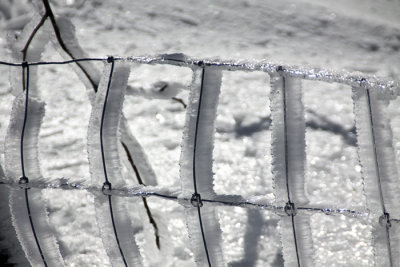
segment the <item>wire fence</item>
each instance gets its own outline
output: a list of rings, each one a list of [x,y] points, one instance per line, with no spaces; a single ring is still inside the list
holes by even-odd
[[[204,262],[209,266],[219,266],[221,263],[214,251],[215,245],[209,246],[207,233],[202,212],[206,207],[229,206],[268,210],[289,220],[291,235],[293,242],[294,254],[284,251],[285,262],[290,266],[293,261],[297,267],[309,265],[304,237],[304,218],[316,213],[343,215],[356,218],[374,217],[383,228],[385,233],[383,248],[381,243],[377,242],[374,246],[377,251],[386,250],[389,266],[395,266],[395,250],[400,248],[397,239],[391,231],[394,224],[398,224],[400,220],[391,214],[396,205],[392,203],[386,204],[386,191],[391,190],[388,195],[399,193],[387,188],[393,180],[386,173],[388,168],[398,168],[394,166],[381,166],[387,154],[380,145],[385,133],[376,125],[379,121],[378,109],[385,107],[379,104],[381,99],[397,97],[400,93],[400,86],[393,81],[365,75],[335,72],[319,69],[310,69],[270,64],[266,62],[235,62],[231,61],[198,59],[189,58],[181,54],[173,54],[150,57],[131,57],[85,58],[63,61],[48,61],[15,63],[0,61],[0,65],[22,68],[25,92],[22,124],[19,149],[21,176],[17,179],[13,177],[2,177],[0,183],[16,190],[23,190],[29,222],[36,246],[44,266],[48,266],[48,259],[36,232],[36,222],[41,218],[31,219],[38,215],[31,211],[29,189],[85,190],[96,196],[107,196],[108,207],[113,233],[123,265],[129,267],[129,261],[126,257],[120,234],[113,209],[114,199],[120,197],[154,197],[179,203],[188,209],[196,209],[204,252],[195,252],[197,261]],[[114,68],[116,62],[143,64],[165,64],[189,68],[200,73],[199,87],[193,86],[191,94],[194,101],[190,101],[188,111],[195,111],[186,122],[190,132],[183,149],[189,149],[191,157],[188,164],[191,168],[190,177],[181,177],[182,180],[191,179],[192,190],[183,185],[183,191],[192,191],[189,195],[179,190],[141,184],[136,187],[113,186],[109,175],[109,169],[104,142],[105,121],[112,107],[109,105],[110,90],[113,90]],[[89,183],[71,183],[64,179],[50,179],[30,180],[26,172],[24,142],[27,138],[26,126],[30,119],[29,104],[30,94],[30,67],[45,65],[68,65],[86,61],[100,61],[110,66],[99,129],[99,140],[104,181],[103,186]],[[234,71],[259,71],[267,73],[273,79],[272,88],[277,93],[274,100],[280,108],[272,117],[273,134],[283,136],[280,141],[273,141],[272,148],[276,151],[282,151],[282,155],[275,160],[275,165],[274,176],[277,200],[271,203],[253,201],[238,195],[217,195],[205,188],[212,182],[213,177],[205,178],[202,169],[206,167],[212,170],[212,166],[202,162],[198,149],[212,145],[205,143],[204,139],[213,140],[211,136],[203,137],[213,133],[203,131],[204,123],[213,123],[216,115],[209,115],[205,109],[216,108],[217,102],[213,105],[207,102],[213,97],[212,91],[218,90],[218,76],[214,74],[223,70]],[[366,110],[367,114],[355,111],[357,126],[360,153],[369,152],[369,159],[360,154],[360,162],[369,163],[371,156],[373,165],[363,164],[363,176],[367,198],[372,198],[371,202],[379,202],[379,210],[371,203],[365,210],[331,207],[321,207],[305,204],[302,198],[304,194],[300,188],[303,184],[299,179],[304,179],[304,159],[298,157],[299,153],[305,153],[305,145],[293,145],[291,132],[296,132],[304,138],[304,129],[295,130],[293,123],[299,111],[295,109],[295,101],[301,104],[301,100],[296,93],[300,89],[297,80],[311,80],[345,84],[353,87],[354,100],[361,110]],[[375,185],[376,189],[370,189],[370,184]],[[281,123],[275,123],[281,117]],[[202,261],[197,257],[206,257]],[[301,168],[295,161],[300,161]],[[359,99],[366,99],[362,103]],[[362,114],[366,119],[360,118]],[[299,121],[300,125],[305,121]]]

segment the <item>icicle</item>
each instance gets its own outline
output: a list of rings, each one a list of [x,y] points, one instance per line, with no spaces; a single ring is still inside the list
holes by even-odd
[[[193,195],[192,201],[193,207],[188,207],[185,211],[189,235],[191,239],[191,243],[195,254],[195,259],[198,266],[203,266],[207,265],[216,266],[224,266],[223,254],[221,246],[221,231],[215,211],[213,207],[202,207],[201,198],[211,198],[216,195],[213,189],[212,156],[214,133],[214,126],[217,106],[221,83],[221,72],[213,68],[204,67],[194,71],[189,104],[186,119],[186,124],[183,136],[183,141],[181,159],[180,163],[181,167],[180,173],[182,185],[182,196],[190,198],[194,192],[200,195]],[[202,229],[204,232],[204,239],[202,235]]]
[[[388,104],[388,100],[383,99],[379,99],[379,93],[375,91],[371,91],[361,88],[353,88],[354,112],[356,116],[357,137],[359,157],[362,168],[362,172],[364,187],[364,192],[367,202],[367,206],[373,213],[382,214],[380,221],[386,216],[396,218],[400,218],[400,197],[398,193],[400,189],[394,150],[392,143],[392,135],[389,118],[386,114],[385,108]],[[383,264],[392,264],[394,257],[399,257],[399,253],[400,247],[398,242],[392,242],[390,224],[385,224],[382,226],[377,220],[374,231],[375,259],[376,263]]]
[[[271,77],[271,96],[272,130],[272,158],[276,205],[285,207],[285,211],[288,216],[281,219],[281,237],[282,241],[285,266],[313,266],[313,261],[314,252],[311,233],[310,220],[309,215],[303,214],[297,214],[297,208],[308,203],[304,188],[305,184],[304,174],[305,158],[305,128],[304,111],[302,100],[301,80],[281,76]]]
[[[44,115],[44,103],[36,99],[32,98],[28,98],[28,116],[26,121],[23,146],[23,155],[21,153],[21,138],[24,121],[25,107],[25,95],[21,94],[15,98],[12,109],[11,116],[6,138],[5,154],[6,168],[5,170],[7,179],[11,181],[19,180],[21,184],[22,189],[10,189],[10,211],[12,215],[12,221],[18,237],[28,260],[34,266],[43,266],[45,261],[50,266],[63,266],[64,264],[60,253],[59,248],[50,226],[48,216],[41,191],[36,189],[29,189],[29,181],[39,181],[42,177],[40,171],[38,157],[38,138],[41,122]],[[24,169],[25,175],[29,180],[20,178],[22,175],[22,169]],[[23,156],[24,168],[22,166],[21,157]]]
[[[119,125],[124,97],[130,70],[129,65],[123,62],[114,62],[112,61],[105,66],[102,80],[101,80],[92,111],[89,125],[88,136],[88,150],[91,176],[93,184],[99,186],[104,184],[103,189],[104,195],[95,196],[96,215],[103,243],[110,258],[113,266],[142,266],[142,260],[134,235],[137,225],[129,219],[127,207],[124,199],[113,197],[106,194],[112,187],[123,187],[125,184],[120,163],[120,158],[118,129]]]

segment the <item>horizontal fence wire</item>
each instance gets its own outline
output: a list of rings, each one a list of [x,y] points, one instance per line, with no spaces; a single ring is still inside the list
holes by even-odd
[[[82,58],[62,61],[23,62],[19,63],[0,61],[0,65],[15,67],[21,67],[26,75],[26,102],[24,122],[21,139],[21,156],[22,176],[19,182],[10,181],[5,178],[0,177],[0,185],[18,188],[25,190],[25,196],[28,214],[31,221],[32,230],[45,267],[47,264],[36,236],[29,208],[28,188],[47,189],[76,190],[83,190],[95,195],[101,194],[108,195],[110,213],[113,225],[115,238],[125,266],[127,265],[122,249],[119,243],[117,230],[115,225],[112,204],[112,196],[119,197],[156,197],[177,202],[186,207],[193,206],[193,200],[196,199],[200,227],[207,259],[208,265],[211,266],[206,239],[202,223],[201,210],[202,205],[233,206],[247,208],[253,208],[271,211],[280,216],[288,216],[287,206],[292,204],[288,179],[287,136],[286,122],[287,118],[286,109],[286,91],[284,91],[284,107],[286,179],[288,202],[284,207],[265,201],[251,201],[252,197],[246,199],[241,196],[217,195],[212,198],[201,198],[196,186],[196,157],[197,133],[201,107],[204,73],[205,67],[215,67],[221,70],[232,71],[261,71],[273,75],[279,75],[283,77],[297,78],[305,80],[313,80],[331,83],[338,83],[365,88],[369,97],[369,90],[375,90],[393,97],[400,95],[400,85],[394,81],[358,74],[350,74],[346,72],[334,72],[321,69],[311,69],[280,65],[263,62],[242,62],[226,61],[215,59],[201,59],[189,58],[182,54],[164,54],[156,56],[133,57]],[[130,188],[114,188],[108,179],[103,146],[103,124],[107,101],[107,97],[111,82],[115,61],[124,61],[136,64],[163,64],[193,68],[203,68],[195,133],[193,157],[193,173],[194,195],[190,198],[180,197],[180,189],[175,189],[147,186],[141,186]],[[108,82],[107,93],[104,104],[100,130],[100,139],[105,182],[102,188],[82,183],[70,183],[66,178],[53,180],[49,182],[27,182],[29,186],[21,186],[21,179],[27,179],[25,175],[23,153],[23,145],[25,125],[28,116],[29,66],[67,65],[87,61],[107,62],[112,64]],[[345,215],[354,218],[361,218],[380,217],[380,211],[360,210],[344,208],[302,206],[296,206],[296,212],[302,213],[315,214]],[[292,224],[298,267],[300,263],[294,220],[296,215],[292,213]],[[400,218],[388,218],[388,223],[400,223]],[[390,240],[388,236],[388,244],[390,252]],[[388,225],[386,226],[387,234],[389,235]],[[106,185],[108,190],[103,190]],[[382,210],[385,214],[385,206]]]
[[[333,83],[338,83],[370,89],[376,89],[392,95],[400,95],[400,84],[390,79],[362,74],[332,71],[319,68],[306,68],[287,65],[275,64],[263,61],[238,61],[215,59],[202,59],[186,57],[184,54],[162,54],[157,56],[119,57],[114,57],[115,62],[120,60],[134,63],[155,65],[162,64],[191,67],[204,65],[217,67],[222,70],[233,71],[260,71],[272,74],[281,73],[289,77]],[[81,62],[90,61],[107,62],[108,57],[102,58],[81,58],[63,61],[50,61],[26,62],[29,66],[52,65],[63,65]],[[24,63],[0,61],[0,65],[14,66],[15,67],[22,66]]]
[[[94,195],[104,194],[119,197],[135,198],[136,197],[154,197],[174,201],[183,206],[188,206],[192,207],[192,198],[180,197],[180,188],[167,188],[147,186],[127,187],[119,188],[115,187],[106,190],[102,187],[81,183],[67,182],[65,178],[53,180],[50,182],[29,182],[29,188],[40,189],[44,190],[48,189],[72,191],[84,191]],[[251,200],[251,196],[246,199],[237,195],[221,195],[214,198],[201,198],[203,205],[230,206],[234,207],[253,208],[270,211],[280,216],[286,216],[285,207],[276,205],[272,202],[260,200],[259,202]],[[302,206],[295,206],[298,213],[304,212],[313,214],[344,215],[353,218],[357,218],[380,217],[380,211],[373,211],[365,209],[354,209],[334,207]],[[0,181],[0,186],[6,186],[17,189],[22,189],[21,185],[17,182],[7,181]],[[400,223],[400,218],[390,218],[390,222]]]

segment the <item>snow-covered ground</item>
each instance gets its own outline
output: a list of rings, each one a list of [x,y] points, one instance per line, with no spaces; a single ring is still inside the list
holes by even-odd
[[[139,1],[119,0],[113,1],[51,0],[54,13],[70,18],[75,26],[78,41],[85,52],[92,57],[153,55],[161,53],[182,53],[199,58],[218,58],[232,60],[266,60],[272,63],[366,73],[400,81],[400,2],[395,0],[365,1],[319,1],[315,0],[287,1],[183,1]],[[262,72],[223,72],[221,93],[217,112],[214,153],[214,190],[219,194],[250,196],[264,196],[266,200],[274,201],[271,167],[271,144],[270,77]],[[311,81],[302,81],[306,120],[306,167],[305,186],[310,206],[348,208],[364,210],[366,205],[355,138],[352,93],[350,86]],[[131,130],[143,147],[156,174],[158,185],[180,189],[179,166],[186,111],[182,104],[170,98],[175,95],[187,104],[192,73],[190,69],[164,65],[154,66],[132,64],[129,85],[160,99],[148,99],[127,90],[123,109]],[[43,177],[90,181],[87,147],[87,136],[91,107],[85,87],[70,66],[39,66],[38,85],[42,99],[46,102],[46,112],[41,130],[39,142],[41,169]],[[64,191],[47,189],[42,192],[46,199],[51,224],[67,266],[111,266],[97,228],[93,196],[85,191]],[[279,217],[269,211],[230,207],[216,207],[222,231],[222,246],[226,263],[231,266],[281,266],[283,262],[278,223]],[[340,215],[313,214],[310,220],[315,253],[315,266],[374,266],[374,260],[370,221]],[[161,238],[161,250],[156,249],[153,230],[149,223],[140,198],[134,198],[129,205],[140,213],[129,214],[134,218],[142,217],[143,227],[136,239],[147,266],[193,266],[194,256],[190,249],[183,207],[176,202],[155,198],[148,198],[150,208],[158,225]],[[31,4],[6,0],[1,6],[0,60],[11,61],[7,47],[7,30],[19,30],[29,18]],[[0,140],[4,140],[8,125],[13,97],[8,78],[9,68],[0,65]],[[388,105],[394,137],[393,145],[397,156],[397,167],[400,166],[400,124],[399,99]],[[43,55],[43,60],[62,60],[56,49],[48,44]],[[171,85],[162,93],[153,85],[161,81]],[[0,145],[0,163],[4,168],[4,148]],[[99,71],[104,64],[98,63]]]

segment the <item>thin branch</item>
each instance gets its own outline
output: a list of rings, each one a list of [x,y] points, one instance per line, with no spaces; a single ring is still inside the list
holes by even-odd
[[[55,19],[55,17],[48,0],[43,0],[43,3],[46,11],[45,16],[49,18],[58,42],[61,47],[72,59],[76,59],[72,53],[67,47],[64,42],[62,38],[61,33]],[[89,74],[86,70],[79,62],[75,62],[87,78],[92,86],[94,91],[97,92],[97,89],[98,85]]]
[[[39,22],[38,25],[36,25],[29,37],[24,47],[21,51],[23,55],[23,62],[25,62],[27,57],[28,48],[39,29],[43,26],[48,16],[44,15]],[[23,68],[22,73],[22,78],[23,90],[24,92],[26,88],[25,81],[25,68]]]
[[[23,61],[26,61],[27,53],[29,47],[32,41],[36,34],[39,30],[44,24],[48,16],[46,15],[47,14],[43,15],[41,19],[37,25],[35,27],[29,37],[24,47],[21,51],[23,54]]]
[[[185,110],[187,107],[187,106],[184,101],[180,98],[174,97],[172,97],[172,100],[176,101],[180,103],[181,103]]]
[[[144,197],[142,197],[143,203],[146,210],[147,215],[149,219],[149,221],[153,226],[155,234],[156,244],[159,250],[160,248],[160,240],[158,228],[156,221],[155,221],[147,202],[147,199]],[[121,141],[121,143],[127,155],[129,161],[136,175],[139,184],[144,185],[143,181],[141,177],[137,167],[133,160],[133,159],[125,143]]]

